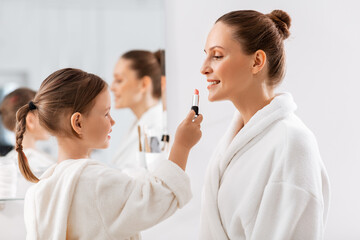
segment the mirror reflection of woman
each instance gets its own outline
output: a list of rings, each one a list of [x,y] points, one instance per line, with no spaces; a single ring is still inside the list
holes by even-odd
[[[236,109],[232,123],[219,144],[208,167],[203,194],[201,221],[200,240],[223,239],[279,240],[298,239],[314,240],[323,239],[329,204],[329,180],[314,135],[294,113],[297,107],[290,93],[275,93],[275,89],[281,82],[285,73],[285,53],[283,41],[290,35],[290,16],[284,11],[276,10],[268,14],[245,10],[227,13],[218,19],[208,35],[205,47],[206,58],[200,72],[205,75],[208,81],[209,101],[230,100]]]
[[[146,132],[154,134],[160,143],[163,126],[163,109],[161,100],[162,92],[161,84],[162,72],[162,68],[164,57],[164,51],[160,50],[154,53],[149,51],[141,50],[134,50],[124,53],[117,63],[114,70],[114,79],[111,85],[111,89],[115,98],[115,109],[130,108],[136,117],[136,121],[132,125],[130,130],[119,145],[119,149],[112,161],[113,166],[123,169],[128,169],[141,167],[145,167],[138,157],[139,147],[139,140],[138,125],[143,135]]]

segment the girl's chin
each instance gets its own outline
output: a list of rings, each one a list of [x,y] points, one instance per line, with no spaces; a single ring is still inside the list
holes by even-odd
[[[109,143],[108,139],[105,143],[100,146],[99,146],[95,149],[106,149],[109,147]]]

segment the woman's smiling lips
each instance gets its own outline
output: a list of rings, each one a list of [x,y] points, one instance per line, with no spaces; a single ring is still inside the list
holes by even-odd
[[[215,86],[220,83],[220,80],[207,79],[209,80],[207,80],[208,84],[207,89],[209,89]]]

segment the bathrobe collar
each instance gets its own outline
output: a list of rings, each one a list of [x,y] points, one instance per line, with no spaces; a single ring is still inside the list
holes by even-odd
[[[212,239],[228,239],[227,235],[222,225],[217,202],[219,189],[222,177],[226,169],[236,154],[243,150],[246,145],[259,134],[263,132],[274,123],[286,117],[295,111],[297,107],[290,93],[283,93],[281,94],[277,94],[273,100],[267,105],[256,113],[248,122],[244,127],[242,117],[238,111],[235,112],[234,116],[229,128],[220,142],[218,147],[213,156],[208,168],[206,178],[206,182],[211,184],[204,185],[203,198],[203,216],[207,216],[202,219],[202,230],[207,231],[210,237],[211,235]]]
[[[273,100],[267,105],[263,108],[256,112],[244,127],[243,120],[240,113],[236,111],[229,129],[224,137],[224,144],[222,146],[228,149],[223,149],[225,154],[219,163],[220,163],[219,167],[221,171],[220,178],[221,178],[226,168],[236,153],[237,153],[248,143],[259,134],[261,133],[275,122],[284,118],[295,111],[297,107],[290,93],[284,93],[280,94],[277,94]],[[238,132],[239,128],[241,130]]]

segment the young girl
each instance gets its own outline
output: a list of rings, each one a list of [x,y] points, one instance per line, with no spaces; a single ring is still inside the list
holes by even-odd
[[[39,122],[34,113],[29,113],[26,117],[26,125],[27,131],[23,138],[23,145],[24,151],[28,159],[30,167],[33,173],[38,177],[51,165],[56,161],[51,156],[40,150],[36,149],[36,142],[42,140],[47,140],[50,136],[48,132],[44,128],[40,126]],[[28,88],[18,88],[5,96],[0,106],[0,116],[4,127],[10,131],[15,132],[16,120],[16,113],[20,107],[27,103],[35,97],[36,92]],[[16,187],[13,189],[11,197],[24,198],[27,190],[32,184],[25,180],[21,175],[20,171],[16,170],[16,177],[14,183]],[[17,165],[18,160],[16,151],[12,150],[4,157],[0,159],[1,162],[5,162],[10,163],[6,166],[10,167],[12,163]],[[6,174],[10,173],[10,171],[5,171],[5,166],[0,166],[0,178]],[[3,180],[0,184],[1,185],[7,184]],[[18,169],[16,166],[14,169]],[[11,180],[9,176],[8,180]]]
[[[184,172],[189,152],[201,137],[200,124],[202,120],[201,116],[192,121],[194,117],[194,112],[190,112],[182,123],[178,127],[172,149],[168,160],[164,159],[154,172],[145,172],[136,178],[132,178],[116,169],[109,168],[98,162],[89,159],[89,152],[96,148],[106,148],[109,144],[111,128],[115,123],[109,114],[110,108],[110,96],[107,85],[102,79],[95,75],[76,69],[67,68],[55,72],[45,79],[33,101],[21,108],[17,114],[16,149],[19,155],[19,166],[24,177],[30,181],[38,183],[29,189],[25,199],[25,222],[27,230],[27,239],[140,239],[140,231],[150,227],[158,223],[173,214],[177,208],[183,207],[191,198],[189,178]],[[39,180],[31,171],[22,148],[23,137],[26,132],[26,117],[30,112],[35,114],[39,119],[41,125],[57,138],[59,151],[58,163],[47,170]]]
[[[205,75],[209,84],[209,101],[230,100],[236,109],[233,121],[218,146],[209,165],[203,195],[200,240],[223,239],[281,240],[296,239],[316,240],[323,239],[329,204],[329,182],[326,170],[320,156],[316,140],[313,134],[295,114],[296,106],[290,93],[275,94],[274,90],[280,84],[285,72],[285,54],[283,40],[289,36],[290,18],[284,11],[276,10],[268,14],[242,10],[228,13],[218,19],[208,36],[205,48],[206,56],[201,72]]]

